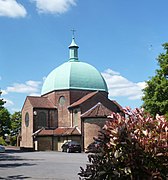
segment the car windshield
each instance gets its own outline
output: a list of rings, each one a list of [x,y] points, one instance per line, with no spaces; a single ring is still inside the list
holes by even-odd
[[[70,144],[75,145],[79,145],[79,143],[74,141],[71,141]]]

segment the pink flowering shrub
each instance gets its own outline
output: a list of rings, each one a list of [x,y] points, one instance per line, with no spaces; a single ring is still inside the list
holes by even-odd
[[[148,114],[143,111],[143,109],[138,109],[132,110],[129,108],[124,108],[125,117],[120,115],[121,114],[112,113],[108,119],[99,135],[97,140],[100,141],[100,145],[98,153],[88,155],[89,164],[86,165],[86,169],[81,168],[79,175],[81,179],[86,180],[110,180],[114,179],[135,180],[151,180],[155,179],[157,180],[161,179],[166,180],[168,179],[168,123],[164,117],[157,115],[155,119],[154,119]]]

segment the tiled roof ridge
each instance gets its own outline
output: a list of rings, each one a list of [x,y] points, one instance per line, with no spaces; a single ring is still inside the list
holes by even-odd
[[[119,104],[118,103],[116,100],[111,100],[114,104],[118,106],[121,111],[123,111],[123,107]]]
[[[77,126],[74,126],[71,134],[76,130],[80,133],[82,132],[79,132],[79,130]]]
[[[33,133],[32,132],[32,136],[38,135],[41,131],[45,129],[43,126],[42,128],[41,128],[37,130]]]
[[[81,113],[81,117],[88,113],[89,112],[95,109],[97,106],[101,105],[105,106],[100,102],[98,102],[98,103],[88,110],[82,114]]]

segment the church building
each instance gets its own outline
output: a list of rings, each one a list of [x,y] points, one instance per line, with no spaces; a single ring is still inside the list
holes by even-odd
[[[41,96],[27,96],[22,109],[22,117],[21,138],[20,147],[23,149],[61,151],[62,144],[72,140],[80,143],[84,152],[89,144],[93,142],[93,137],[97,137],[98,132],[107,120],[107,116],[111,115],[111,112],[122,112],[121,106],[115,101],[110,100],[108,97],[108,89],[105,81],[101,74],[96,68],[89,64],[82,62],[78,59],[78,46],[75,42],[74,36],[69,47],[69,60],[53,70],[47,77],[44,82],[41,93]]]

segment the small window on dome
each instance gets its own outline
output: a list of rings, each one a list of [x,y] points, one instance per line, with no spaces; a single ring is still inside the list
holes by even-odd
[[[66,100],[64,96],[60,96],[59,101],[59,105],[63,106],[64,105]]]

